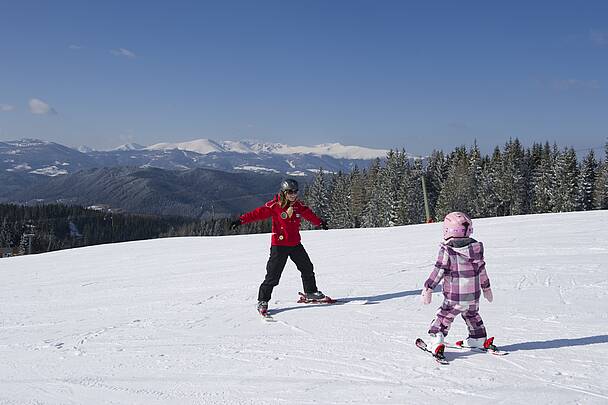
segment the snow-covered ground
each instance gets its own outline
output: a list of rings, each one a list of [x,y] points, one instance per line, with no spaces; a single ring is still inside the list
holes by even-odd
[[[290,261],[270,303],[277,323],[263,323],[254,309],[258,286],[264,276],[270,235],[166,239],[99,246],[0,260],[0,404],[428,404],[608,404],[608,211],[524,216],[475,220],[475,236],[486,245],[487,266],[495,297],[494,303],[481,302],[481,313],[490,334],[496,336],[496,344],[512,353],[503,357],[448,349],[449,366],[438,365],[431,357],[414,346],[415,337],[424,336],[442,298],[435,292],[431,306],[420,305],[419,289],[433,267],[441,232],[439,224],[377,229],[303,231],[303,241],[315,265],[319,288],[346,303],[327,306],[295,304],[301,280]],[[456,319],[448,339],[452,341],[467,336],[463,320]]]

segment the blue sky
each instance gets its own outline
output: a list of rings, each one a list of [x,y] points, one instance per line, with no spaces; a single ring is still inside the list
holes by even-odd
[[[608,135],[608,1],[417,2],[409,1],[151,1],[59,1],[0,0],[0,141],[33,136],[74,146],[87,145],[97,148],[111,148],[127,142],[146,144],[207,138],[218,140],[254,139],[303,145],[333,142],[381,148],[403,148],[418,155],[476,141],[486,152],[515,136],[525,144],[547,141],[582,149],[602,146]]]

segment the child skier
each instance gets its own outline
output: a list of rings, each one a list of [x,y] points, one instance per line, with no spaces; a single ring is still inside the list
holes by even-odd
[[[298,184],[296,180],[287,179],[282,182],[280,191],[273,199],[262,206],[250,212],[244,214],[231,223],[231,228],[235,229],[242,224],[272,218],[272,233],[270,255],[266,268],[267,272],[264,280],[259,289],[257,309],[262,316],[268,316],[268,304],[274,287],[278,284],[288,258],[292,260],[300,271],[305,295],[300,302],[332,302],[332,300],[317,289],[316,281],[312,263],[302,244],[299,230],[302,218],[323,229],[328,230],[327,223],[316,215],[311,210],[298,200]]]
[[[493,338],[488,339],[484,325],[479,313],[479,301],[482,291],[484,296],[488,301],[492,303],[493,297],[485,267],[483,244],[469,237],[473,231],[472,221],[467,215],[461,212],[452,212],[445,217],[443,225],[443,235],[444,241],[441,245],[435,267],[426,281],[421,295],[423,303],[428,305],[431,301],[433,289],[443,280],[443,291],[444,299],[428,332],[431,337],[430,351],[434,354],[442,357],[445,346],[444,340],[455,317],[460,314],[464,320],[468,328],[469,335],[465,346],[484,348],[493,348],[492,342]]]

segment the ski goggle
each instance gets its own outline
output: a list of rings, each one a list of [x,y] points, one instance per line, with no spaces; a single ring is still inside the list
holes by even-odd
[[[285,193],[288,194],[297,194],[298,192],[298,190],[296,189],[294,190],[286,190]]]

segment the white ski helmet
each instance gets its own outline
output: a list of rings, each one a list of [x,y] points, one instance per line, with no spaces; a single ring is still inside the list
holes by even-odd
[[[443,225],[443,233],[444,241],[454,237],[460,238],[464,237],[468,237],[472,234],[473,230],[473,226],[472,221],[469,216],[464,213],[460,212],[452,212],[447,214],[444,220]]]

